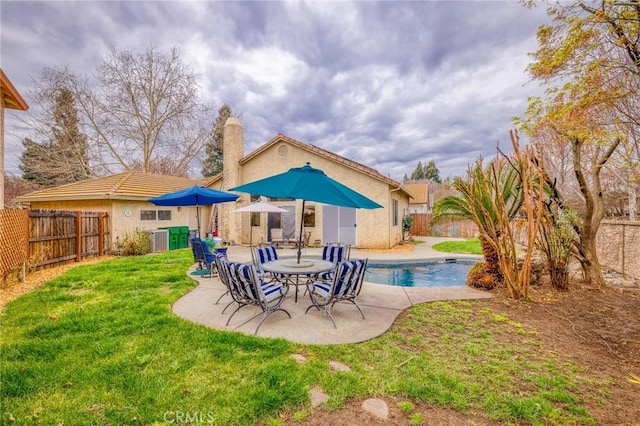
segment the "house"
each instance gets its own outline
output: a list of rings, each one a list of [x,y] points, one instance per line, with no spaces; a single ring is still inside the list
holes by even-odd
[[[329,176],[385,207],[371,210],[339,207],[310,202],[305,203],[303,232],[307,241],[311,243],[341,242],[362,248],[390,248],[402,239],[402,218],[407,212],[411,195],[400,183],[368,167],[315,146],[298,141],[282,134],[277,135],[250,153],[244,155],[244,131],[239,118],[230,117],[224,127],[223,150],[225,168],[223,173],[210,179],[208,184],[224,190],[286,171],[293,167],[303,167],[308,161],[311,166],[322,170]],[[269,199],[269,202],[285,209],[287,213],[251,215],[232,212],[237,206],[226,204],[218,204],[219,214],[218,219],[220,235],[226,240],[248,244],[251,230],[254,242],[269,241],[271,228],[281,228],[285,238],[295,238],[300,228],[302,200]],[[248,194],[240,193],[241,197],[236,204],[246,205],[255,199]],[[253,228],[249,228],[252,219]]]
[[[224,171],[218,175],[198,181],[182,178],[131,172],[69,184],[36,192],[18,197],[17,201],[30,204],[33,209],[61,209],[99,211],[108,211],[111,219],[113,239],[133,230],[151,230],[160,227],[187,225],[191,229],[198,228],[194,208],[158,207],[148,202],[149,198],[197,184],[224,191],[236,186],[286,171],[291,168],[304,166],[308,162],[315,168],[322,169],[327,175],[384,206],[384,208],[371,210],[337,207],[311,202],[305,203],[304,228],[305,237],[310,243],[341,242],[362,248],[390,248],[402,239],[402,218],[407,213],[411,194],[398,182],[368,167],[315,146],[279,134],[249,154],[244,154],[244,130],[239,119],[231,116],[225,124],[223,141]],[[294,239],[300,230],[302,200],[272,199],[266,201],[286,209],[286,213],[255,214],[239,213],[234,210],[257,200],[249,194],[239,193],[240,197],[236,202],[200,207],[201,236],[216,230],[224,240],[238,244],[250,244],[250,234],[254,243],[270,241],[270,229],[281,228],[285,238]]]
[[[17,197],[16,201],[28,205],[33,209],[47,209],[81,211],[96,211],[109,213],[112,246],[116,239],[132,233],[137,230],[155,230],[159,228],[178,226],[189,226],[189,229],[197,229],[197,219],[194,208],[168,207],[159,207],[147,201],[150,198],[198,184],[199,181],[186,178],[130,171],[118,174],[81,181],[34,192]]]
[[[29,109],[27,104],[13,85],[2,69],[0,69],[0,173],[3,178],[0,182],[0,209],[4,209],[4,177],[5,173],[4,162],[4,151],[5,153],[4,140],[5,127],[4,120],[4,114],[5,108],[25,111]]]
[[[430,213],[431,211],[429,192],[429,182],[412,182],[410,183],[405,183],[404,185],[407,190],[413,195],[413,199],[410,200],[409,207],[409,213]]]

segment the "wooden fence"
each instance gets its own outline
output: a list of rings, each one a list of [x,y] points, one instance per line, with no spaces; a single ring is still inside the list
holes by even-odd
[[[472,221],[446,219],[441,221],[437,224],[432,226],[430,222],[433,216],[433,213],[411,213],[410,215],[414,220],[410,231],[410,235],[417,236],[431,236],[456,237],[467,238],[477,236],[478,234],[477,226]]]
[[[0,229],[4,235],[5,230],[12,232],[7,238],[3,235],[1,239],[2,243],[2,267],[0,275],[4,276],[8,271],[26,261],[30,268],[44,268],[70,262],[78,262],[86,258],[96,256],[102,256],[110,251],[110,232],[109,217],[107,213],[101,212],[50,210],[3,210]]]

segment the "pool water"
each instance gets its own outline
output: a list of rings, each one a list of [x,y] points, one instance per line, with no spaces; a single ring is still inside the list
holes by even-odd
[[[420,262],[386,263],[378,263],[372,262],[368,263],[364,281],[380,284],[409,287],[448,287],[465,285],[467,273],[476,260],[450,259],[442,260],[436,260]]]

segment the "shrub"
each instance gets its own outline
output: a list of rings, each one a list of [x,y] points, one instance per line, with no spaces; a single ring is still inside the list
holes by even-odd
[[[479,262],[472,265],[467,275],[467,285],[471,287],[484,289],[491,290],[496,286],[497,282],[497,278],[486,270],[486,262]]]
[[[409,233],[413,223],[414,219],[412,216],[404,216],[402,220],[402,226],[403,240],[405,239],[407,234]]]
[[[115,246],[117,254],[124,256],[141,255],[148,254],[151,249],[151,235],[142,231],[136,231],[132,233],[126,232],[122,238],[118,237],[116,239]]]

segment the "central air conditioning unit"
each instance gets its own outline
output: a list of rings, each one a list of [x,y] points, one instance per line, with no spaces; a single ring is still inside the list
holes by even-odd
[[[168,251],[169,247],[169,230],[151,230],[149,231],[143,231],[151,235],[151,245],[150,250],[152,253]]]

